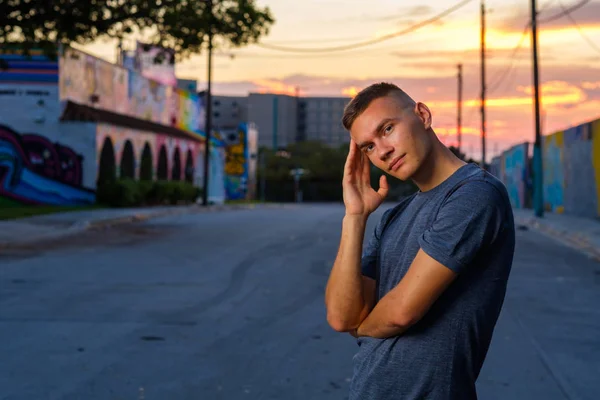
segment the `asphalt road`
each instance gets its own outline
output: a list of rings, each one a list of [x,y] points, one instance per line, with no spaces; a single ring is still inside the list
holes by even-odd
[[[326,324],[323,297],[326,280],[337,249],[343,208],[332,205],[309,206],[222,212],[173,217],[112,229],[87,233],[71,239],[0,253],[0,399],[84,399],[89,400],[150,399],[345,399],[356,345],[351,336],[334,332]],[[518,231],[518,246],[507,298],[478,387],[480,399],[597,400],[600,393],[600,264],[533,231]]]

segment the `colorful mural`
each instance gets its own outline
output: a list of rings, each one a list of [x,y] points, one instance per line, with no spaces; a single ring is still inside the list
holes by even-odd
[[[225,185],[227,198],[232,200],[241,199],[245,199],[247,194],[248,174],[248,147],[247,124],[240,124],[236,130],[220,132],[225,144]]]
[[[59,76],[59,65],[57,61],[53,61],[44,56],[42,51],[33,49],[30,53],[30,56],[23,56],[18,51],[13,52],[3,51],[0,57],[3,65],[0,69],[0,83],[41,84],[49,84],[54,85],[58,82]]]
[[[492,160],[491,165],[490,172],[499,178],[506,186],[512,206],[516,208],[525,208],[528,204],[528,188],[530,180],[530,173],[528,165],[528,157],[529,143],[526,142],[512,147],[500,155]]]
[[[564,211],[563,193],[565,181],[563,172],[563,162],[564,132],[558,132],[542,138],[543,170],[543,180],[544,192],[543,190],[545,208],[550,211],[561,213]]]
[[[166,49],[161,47],[143,43],[138,41],[136,46],[135,55],[135,65],[144,77],[156,81],[165,86],[177,86],[177,79],[175,73],[175,52],[171,49]]]
[[[597,119],[542,137],[543,185],[544,208],[548,211],[586,217],[595,217],[600,216],[600,119]],[[511,189],[518,181],[518,175],[513,175],[512,182],[505,175],[509,164],[503,165],[503,160],[510,160],[511,165],[518,165],[524,159],[512,149],[492,161],[492,170],[500,176],[506,184],[513,200],[514,193]],[[519,160],[518,164],[513,164],[511,157],[515,157]],[[526,176],[522,181],[527,183],[531,180]]]
[[[0,196],[25,204],[79,205],[95,203],[95,191],[82,187],[82,164],[83,156],[75,153],[71,148],[60,143],[53,143],[45,137],[37,134],[20,134],[6,126],[0,126]]]
[[[177,128],[191,132],[199,133],[203,126],[202,116],[204,115],[202,103],[198,95],[145,77],[142,73],[98,59],[80,51],[67,47],[59,58],[60,78],[60,101],[70,100],[79,104],[83,104]]]

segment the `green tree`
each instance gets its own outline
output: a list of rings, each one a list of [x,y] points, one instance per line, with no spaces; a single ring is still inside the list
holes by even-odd
[[[265,173],[267,192],[267,199],[279,201],[291,201],[293,197],[293,179],[290,175],[290,171],[294,168],[300,168],[310,171],[307,175],[302,177],[301,187],[304,192],[306,201],[342,201],[342,186],[343,170],[348,152],[348,145],[343,145],[338,148],[334,148],[317,141],[307,141],[289,145],[284,150],[276,151],[266,148],[261,148],[259,152],[264,159],[264,169],[259,163],[258,176],[258,183]],[[391,189],[387,199],[393,201],[410,194],[417,190],[416,186],[411,182],[401,181],[386,174]],[[371,170],[371,182],[376,189],[381,175],[386,173],[373,166]]]
[[[26,53],[35,48],[42,48],[47,55],[55,56],[58,44],[68,45],[72,43],[85,44],[102,37],[120,38],[128,35],[136,29],[150,33],[152,42],[175,50],[181,58],[200,51],[205,43],[209,29],[214,34],[216,45],[238,47],[254,42],[267,33],[274,20],[268,8],[257,7],[255,0],[160,0],[60,0],[44,1],[22,0],[0,0],[0,14],[3,20],[0,26],[0,46],[6,49],[11,47],[21,49]],[[208,9],[212,3],[212,14]]]

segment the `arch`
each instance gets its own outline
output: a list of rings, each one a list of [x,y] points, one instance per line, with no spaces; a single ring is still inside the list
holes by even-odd
[[[106,137],[103,144],[100,156],[99,164],[99,168],[97,182],[98,185],[102,185],[103,183],[114,182],[116,179],[116,162],[114,148],[113,143],[110,137]]]
[[[135,158],[133,145],[131,141],[127,140],[124,145],[123,151],[121,156],[120,165],[120,178],[135,179]]]
[[[159,151],[158,161],[157,168],[157,179],[160,180],[168,180],[168,161],[166,148],[163,144]]]
[[[143,149],[141,158],[140,167],[140,180],[149,181],[153,180],[153,157],[151,148],[149,142],[146,142]]]
[[[191,150],[192,149],[188,149],[186,157],[186,160],[184,173],[185,177],[185,181],[192,183],[193,183],[194,175],[194,165],[193,154]]]
[[[180,151],[178,147],[176,147],[174,152],[173,159],[173,164],[171,172],[171,179],[174,181],[180,181],[181,179],[181,160]]]

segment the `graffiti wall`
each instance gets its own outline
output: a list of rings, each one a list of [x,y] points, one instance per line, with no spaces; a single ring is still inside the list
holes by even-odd
[[[100,168],[101,153],[107,139],[111,141],[116,164],[117,176],[120,176],[121,165],[123,158],[123,152],[128,142],[133,147],[135,175],[136,180],[140,177],[140,167],[145,145],[149,146],[151,150],[153,163],[153,176],[156,178],[161,149],[164,147],[167,156],[166,165],[168,179],[172,179],[175,160],[179,159],[180,180],[184,180],[187,173],[194,181],[198,164],[194,161],[203,150],[204,144],[193,141],[173,138],[165,135],[161,135],[125,128],[117,127],[106,124],[99,124],[97,128],[96,145],[97,152],[96,156],[98,173]],[[178,151],[180,156],[175,157]],[[190,166],[191,170],[185,171]]]
[[[91,204],[96,200],[94,190],[83,187],[83,155],[76,153],[71,147],[59,142],[53,142],[45,136],[32,133],[20,133],[7,126],[0,125],[0,197],[6,200],[24,204],[80,205]]]
[[[30,53],[29,57],[22,56],[19,51],[10,52],[4,51],[0,56],[3,64],[0,70],[0,83],[36,84],[39,85],[44,84],[55,85],[58,81],[58,62],[47,59],[40,50],[33,49]]]
[[[245,199],[247,195],[248,173],[248,141],[247,128],[246,124],[241,124],[234,130],[224,131],[220,133],[225,143],[225,185],[227,198],[232,200]]]
[[[112,64],[77,50],[67,47],[59,57],[59,77],[60,101],[70,100],[74,102],[154,122],[158,124],[175,127],[192,132],[198,132],[202,128],[201,116],[203,115],[202,104],[197,94],[182,90],[145,77],[140,73],[118,65]]]
[[[600,166],[600,119],[576,126],[547,136],[543,138],[544,186],[544,196],[545,208],[551,211],[587,217],[600,216]]]
[[[7,203],[70,205],[86,204],[95,202],[95,145],[93,124],[85,123],[64,124],[59,122],[58,117],[60,110],[57,84],[24,82],[0,84],[0,201]]]
[[[173,50],[139,42],[138,40],[136,47],[135,54],[135,63],[136,69],[140,71],[143,76],[156,81],[167,86],[177,86],[177,79],[175,73],[175,54]]]
[[[530,188],[531,176],[528,161],[528,157],[529,143],[523,143],[512,147],[500,155],[494,158],[491,162],[490,172],[500,179],[506,186],[512,206],[516,208],[524,208],[529,206],[530,198]]]

